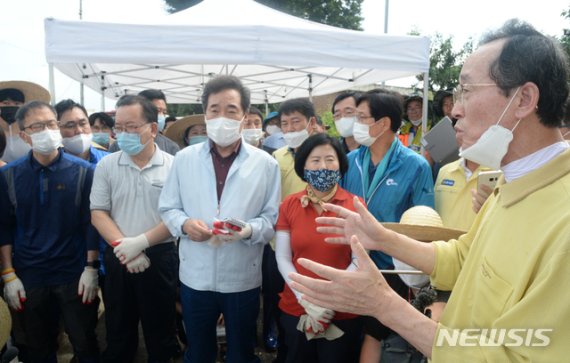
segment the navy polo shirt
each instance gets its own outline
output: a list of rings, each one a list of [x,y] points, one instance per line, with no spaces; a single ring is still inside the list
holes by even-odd
[[[60,149],[58,156],[49,166],[43,166],[34,159],[31,152],[27,156],[13,162],[0,169],[3,179],[0,183],[0,210],[2,210],[0,224],[0,245],[12,244],[13,248],[12,262],[17,274],[26,288],[57,285],[70,283],[78,279],[85,265],[87,249],[96,251],[99,237],[90,221],[89,198],[93,177],[94,166],[79,158],[65,153]],[[10,177],[14,187],[11,199],[8,186]],[[16,202],[15,208],[12,199]]]

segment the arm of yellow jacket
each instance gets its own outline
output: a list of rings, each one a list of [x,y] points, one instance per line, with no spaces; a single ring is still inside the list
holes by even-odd
[[[446,291],[452,290],[462,268],[464,262],[469,252],[472,243],[485,216],[485,213],[488,208],[489,203],[486,203],[476,217],[471,227],[467,233],[461,236],[457,240],[443,241],[437,241],[430,244],[434,247],[434,267],[430,277],[431,283],[435,288]]]
[[[457,361],[474,362],[486,361],[491,362],[560,362],[566,360],[568,356],[568,345],[570,341],[570,303],[570,291],[567,287],[570,276],[570,251],[563,251],[552,258],[541,270],[525,292],[521,299],[495,319],[492,328],[499,329],[508,329],[505,337],[501,339],[499,333],[495,334],[493,340],[490,332],[468,331],[469,338],[463,340],[474,346],[451,347],[447,338],[443,336],[442,331],[447,330],[444,335],[453,337],[453,330],[440,324],[436,332],[432,356],[433,362],[453,362]],[[481,346],[480,341],[484,341],[486,346]]]
[[[437,323],[423,314],[402,298],[393,291],[391,291],[391,295],[386,305],[378,303],[378,307],[382,306],[382,310],[391,312],[388,314],[377,311],[373,316],[396,332],[428,358],[432,356],[432,348],[437,327]]]

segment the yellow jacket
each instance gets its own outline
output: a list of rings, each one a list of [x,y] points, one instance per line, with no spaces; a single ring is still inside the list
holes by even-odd
[[[283,201],[287,196],[301,191],[305,189],[307,184],[296,174],[294,167],[294,159],[293,155],[289,150],[288,146],[286,146],[274,151],[273,155],[278,162],[281,173],[281,200]]]
[[[472,202],[471,189],[477,189],[477,177],[480,171],[488,170],[490,169],[479,166],[467,181],[462,161],[464,159],[459,159],[442,167],[439,172],[434,186],[435,200],[435,209],[440,214],[445,227],[463,230],[469,230],[474,220],[476,215],[472,208]]]
[[[570,149],[540,168],[521,178],[500,186],[490,197],[477,216],[470,231],[457,240],[436,242],[435,268],[431,276],[432,283],[436,288],[453,291],[437,330],[432,355],[433,362],[560,362],[568,360],[570,339]],[[446,341],[437,342],[440,335],[453,333],[452,329],[494,329],[528,329],[514,334],[523,337],[524,345],[509,337],[502,339],[497,334],[494,341],[498,346],[453,347]],[[489,337],[493,333],[474,330],[462,332],[472,337]],[[536,334],[536,329],[553,329],[540,334],[548,338],[546,342]]]

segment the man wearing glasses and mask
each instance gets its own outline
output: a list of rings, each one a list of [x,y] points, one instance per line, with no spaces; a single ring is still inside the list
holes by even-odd
[[[98,362],[98,348],[95,333],[98,301],[97,256],[98,234],[90,223],[89,198],[93,177],[93,166],[87,162],[63,152],[60,147],[62,138],[59,130],[55,111],[49,104],[39,101],[32,101],[20,107],[15,116],[21,138],[31,146],[32,152],[0,169],[0,260],[2,267],[1,276],[4,283],[4,294],[14,317],[22,326],[29,361],[56,361],[57,333],[61,316],[79,362]],[[16,346],[20,343],[16,335]]]
[[[505,182],[495,189],[480,211],[468,233],[452,240],[424,243],[391,231],[376,223],[367,223],[370,218],[362,206],[357,206],[359,214],[332,208],[340,217],[319,221],[331,225],[320,231],[343,234],[336,242],[346,242],[349,237],[358,260],[359,270],[352,276],[304,261],[299,263],[326,279],[318,281],[297,275],[291,278],[305,286],[295,285],[312,302],[327,308],[374,316],[396,331],[434,362],[525,361],[559,362],[567,359],[570,336],[570,308],[567,290],[570,267],[570,148],[559,130],[564,114],[564,104],[569,93],[567,56],[557,41],[540,33],[527,23],[513,19],[497,30],[484,36],[478,49],[465,61],[460,74],[460,84],[452,113],[458,120],[455,127],[462,142],[460,156],[484,166],[502,169]],[[452,290],[449,301],[438,324],[410,308],[388,288],[381,275],[372,269],[363,248],[379,249],[430,275],[432,285],[441,290]],[[374,287],[361,294],[362,282]]]
[[[174,356],[178,348],[175,336],[175,323],[176,269],[178,264],[174,240],[158,214],[158,200],[172,164],[173,156],[160,149],[154,141],[158,133],[157,108],[148,100],[142,96],[126,95],[117,101],[114,131],[120,151],[107,156],[100,161],[96,168],[91,197],[92,222],[109,245],[104,258],[106,270],[105,287],[105,302],[107,348],[102,357],[103,362],[131,362],[136,352],[138,341],[138,324],[140,320],[143,329],[149,362],[166,362]]]

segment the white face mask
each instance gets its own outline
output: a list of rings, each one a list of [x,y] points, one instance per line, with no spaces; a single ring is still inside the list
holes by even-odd
[[[281,132],[281,130],[278,126],[274,125],[269,125],[266,127],[266,131],[268,135],[272,135]]]
[[[64,147],[66,151],[74,155],[78,155],[88,150],[89,150],[93,136],[92,134],[79,134],[72,137],[67,138],[63,138],[62,142]]]
[[[257,129],[243,129],[242,131],[242,135],[245,141],[251,145],[256,146],[258,146],[259,142],[263,136],[263,132],[261,128]]]
[[[520,88],[520,86],[515,92],[503,111],[496,124],[487,129],[474,144],[464,150],[460,150],[459,156],[478,164],[496,170],[500,169],[501,162],[508,150],[508,147],[513,138],[513,132],[520,122],[520,118],[511,131],[499,125],[503,117],[513,101]]]
[[[222,147],[226,147],[232,144],[237,141],[240,137],[240,129],[241,123],[243,119],[239,121],[231,119],[224,117],[219,117],[210,120],[206,120],[206,124],[207,134],[210,139],[216,144]]]
[[[285,140],[286,143],[289,147],[294,149],[299,147],[309,136],[309,134],[306,128],[300,131],[299,131],[284,133],[283,136]]]
[[[422,119],[418,119],[420,120],[410,120],[411,124],[415,127],[417,127],[422,123]]]
[[[355,141],[362,145],[369,147],[382,135],[375,137],[370,136],[369,131],[371,125],[363,124],[359,122],[355,122],[353,128],[353,133]]]
[[[343,117],[337,121],[335,121],[335,125],[337,130],[342,137],[348,137],[353,136],[353,127],[356,122],[357,118],[356,116],[352,117]]]
[[[62,138],[61,134],[59,130],[52,130],[46,129],[46,130],[36,133],[30,135],[32,142],[32,147],[33,151],[43,155],[48,155],[61,146],[62,142]]]

